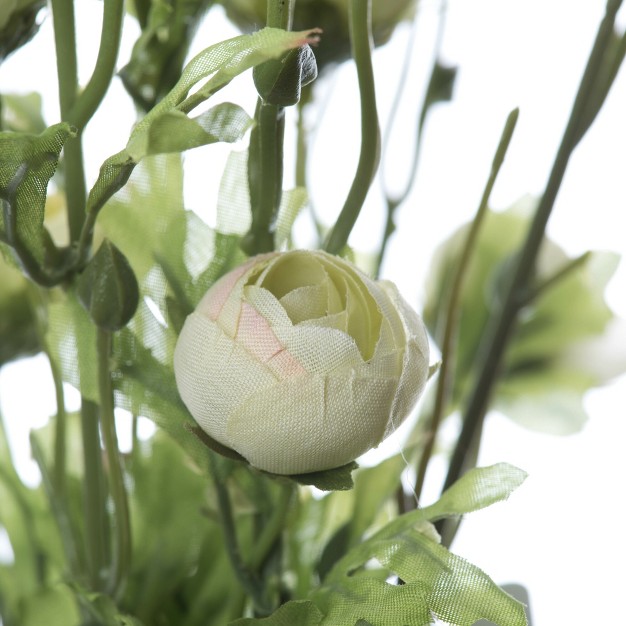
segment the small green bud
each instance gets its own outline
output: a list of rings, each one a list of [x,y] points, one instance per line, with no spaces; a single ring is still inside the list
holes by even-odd
[[[280,59],[268,61],[254,68],[253,77],[258,93],[265,103],[280,106],[291,106],[297,104],[300,99],[301,87],[307,85],[317,77],[317,67],[315,57],[308,44],[288,52]]]
[[[111,331],[118,330],[125,326],[133,316],[138,306],[139,290],[135,275],[126,258],[112,243],[105,239],[78,279],[77,294],[80,301],[90,315],[95,324],[100,328]]]

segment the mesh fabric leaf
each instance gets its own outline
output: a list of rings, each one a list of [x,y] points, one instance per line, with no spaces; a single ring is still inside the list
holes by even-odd
[[[77,299],[73,291],[62,292],[61,290],[55,290],[48,306],[48,324],[46,332],[46,342],[50,349],[51,355],[59,365],[63,381],[71,384],[80,391],[83,397],[94,402],[99,402],[97,375],[96,330],[87,313]]]
[[[148,128],[147,132],[141,134],[139,139],[133,142],[131,156],[136,163],[147,155],[179,152],[220,141],[230,143],[240,140],[254,122],[241,107],[230,103],[222,103],[194,118],[189,117],[176,109],[164,113],[157,117]]]
[[[449,552],[432,539],[432,521],[473,511],[506,498],[525,479],[525,472],[506,464],[499,464],[486,468],[472,470],[465,475],[433,505],[407,513],[392,521],[365,541],[352,548],[335,566],[327,576],[319,593],[322,600],[332,606],[332,595],[338,593],[344,597],[343,603],[360,589],[361,577],[371,587],[366,569],[362,570],[373,557],[391,574],[395,574],[414,586],[422,600],[415,610],[418,622],[406,622],[400,594],[389,583],[376,584],[376,592],[371,602],[366,600],[371,613],[366,613],[365,600],[360,600],[362,612],[360,617],[369,621],[375,626],[388,626],[407,623],[429,624],[418,620],[431,613],[459,626],[470,626],[481,617],[491,619],[501,626],[522,626],[526,624],[523,607],[498,588],[482,571]],[[389,608],[386,614],[379,617],[376,604],[384,600]],[[393,603],[389,602],[389,597],[397,601],[397,616],[393,614]],[[356,576],[356,572],[363,572],[362,576]]]
[[[205,100],[239,74],[255,65],[279,56],[286,50],[305,44],[316,31],[288,32],[278,29],[266,28],[252,35],[243,35],[218,43],[203,50],[187,64],[179,80],[169,93],[135,126],[125,148],[105,161],[101,168],[99,176],[88,196],[87,211],[98,211],[127,181],[135,165],[147,154],[157,152],[156,146],[148,150],[151,135],[155,139],[152,125],[161,123],[160,118],[176,109],[190,110]],[[231,109],[229,114],[231,119],[222,137],[220,124],[212,123],[210,134],[215,134],[219,140],[227,141],[233,137],[233,127],[242,130],[241,113]],[[209,81],[185,101],[190,89],[210,75]],[[187,134],[192,123],[184,122],[175,114],[166,124],[173,122],[185,127]],[[161,149],[171,150],[175,140],[167,141],[159,140]],[[197,143],[197,128],[191,133],[193,141],[185,146],[202,145]],[[200,126],[207,121],[201,118]]]
[[[323,615],[313,603],[307,600],[287,602],[270,616],[262,619],[246,618],[241,619],[231,622],[229,626],[245,626],[249,625],[270,626],[316,626],[323,623],[322,620]]]
[[[57,167],[59,156],[65,142],[74,135],[74,131],[66,122],[49,127],[39,135],[9,132],[0,133],[0,198],[3,210],[0,216],[0,240],[5,241],[12,245],[20,244],[35,263],[41,266],[44,260],[44,212],[47,186]]]

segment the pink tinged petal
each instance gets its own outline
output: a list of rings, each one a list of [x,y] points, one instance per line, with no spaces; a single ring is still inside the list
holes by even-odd
[[[279,253],[272,252],[255,256],[240,266],[232,270],[219,279],[207,292],[198,305],[196,311],[215,321],[220,315],[230,297],[234,295],[237,302],[242,298],[243,289],[247,281],[242,281],[238,286],[237,284],[246,274],[256,266],[261,265],[262,267]]]
[[[292,355],[287,351],[277,338],[268,322],[253,306],[245,302],[241,305],[236,341],[258,360],[267,365],[280,379],[295,375],[305,373],[304,369]]]
[[[202,299],[196,310],[215,322],[218,318],[226,301],[230,295],[237,282],[249,269],[252,263],[248,262],[223,276],[212,286]]]

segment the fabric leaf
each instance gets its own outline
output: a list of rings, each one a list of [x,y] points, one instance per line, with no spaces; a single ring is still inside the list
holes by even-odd
[[[39,266],[43,265],[45,250],[45,230],[43,226],[45,202],[47,186],[57,167],[60,153],[66,141],[75,135],[75,130],[66,123],[61,123],[50,127],[38,135],[24,133],[6,132],[0,133],[0,198],[3,210],[0,216],[0,240],[14,247],[19,246],[24,254]]]
[[[149,126],[148,132],[140,135],[140,139],[132,144],[132,159],[137,162],[148,155],[179,152],[220,141],[230,143],[240,140],[254,122],[241,107],[230,103],[222,103],[194,118],[189,117],[180,111],[175,109],[162,114]]]

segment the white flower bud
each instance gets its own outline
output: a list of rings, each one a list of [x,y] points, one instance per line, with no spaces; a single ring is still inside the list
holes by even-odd
[[[258,255],[215,282],[186,321],[177,344],[174,359],[175,376],[181,397],[200,427],[214,439],[238,452],[257,468],[277,474],[299,474],[343,466],[375,446],[398,427],[412,409],[428,379],[429,347],[424,325],[390,282],[371,280],[347,261],[320,251],[293,251]]]

